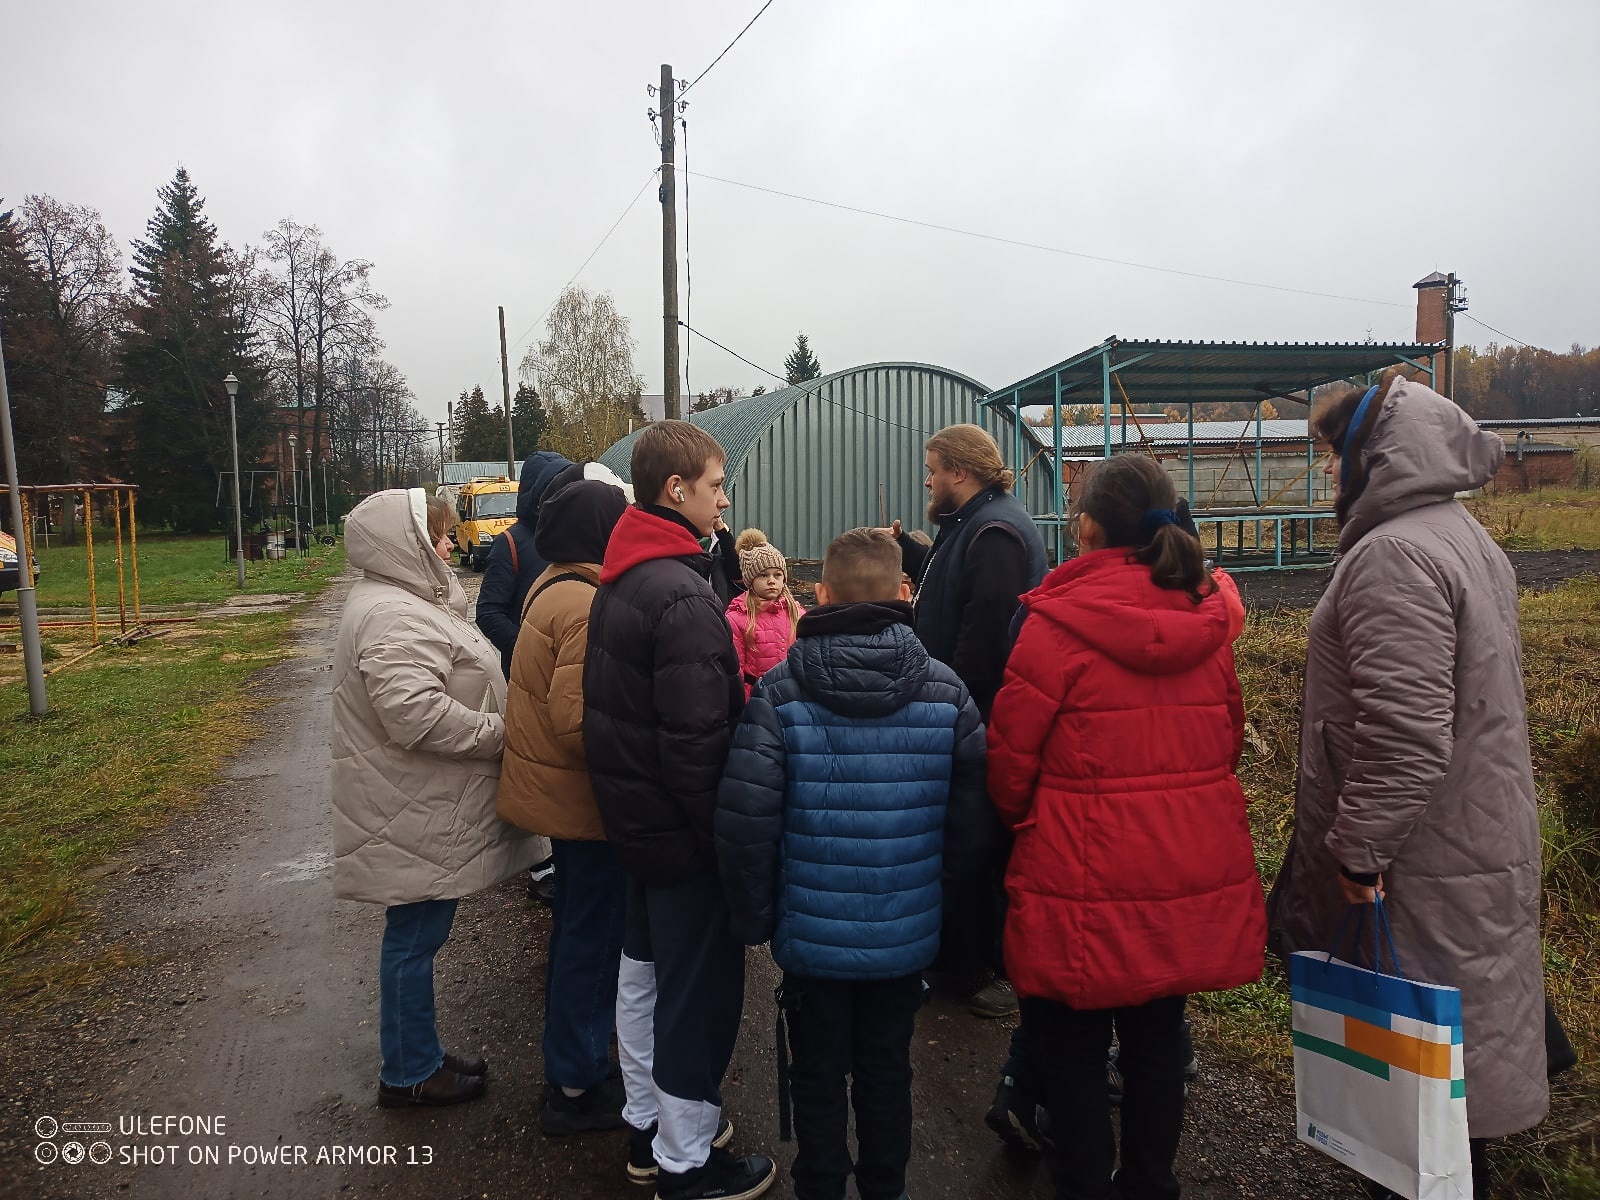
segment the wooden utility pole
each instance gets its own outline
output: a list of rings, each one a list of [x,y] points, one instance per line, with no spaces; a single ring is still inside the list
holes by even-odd
[[[445,454],[445,444],[444,440],[445,422],[436,422],[438,437],[438,446],[440,461],[440,470],[439,483],[444,484],[444,470],[446,461]]]
[[[498,310],[504,410],[506,437],[507,465],[507,477],[513,479],[517,477],[512,421],[512,403],[509,381],[507,346],[505,328],[504,309],[502,305]]]
[[[664,415],[668,420],[681,419],[679,359],[675,184],[675,141],[676,95],[672,67],[664,64],[661,68],[661,151],[662,159],[660,192],[663,220]]]

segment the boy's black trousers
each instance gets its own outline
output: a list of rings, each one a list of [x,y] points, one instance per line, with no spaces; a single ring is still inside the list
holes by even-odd
[[[905,1174],[910,1155],[912,1122],[910,1049],[916,1013],[921,1004],[923,987],[920,974],[880,981],[841,981],[801,976],[785,972],[782,991],[791,1059],[790,1084],[797,1152],[791,1171],[795,1200],[844,1200],[847,1179],[854,1170],[860,1200],[899,1200],[905,1190]],[[851,1103],[854,1108],[858,1150],[853,1162],[848,1137]]]

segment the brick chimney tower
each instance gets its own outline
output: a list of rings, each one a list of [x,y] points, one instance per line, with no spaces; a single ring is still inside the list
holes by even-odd
[[[1435,359],[1442,358],[1442,364],[1435,363],[1439,391],[1448,398],[1454,399],[1454,315],[1466,309],[1465,296],[1459,293],[1460,282],[1452,272],[1448,275],[1435,271],[1413,285],[1418,292],[1416,328],[1416,340],[1421,343],[1443,344],[1443,350]]]
[[[1412,286],[1418,291],[1416,317],[1416,342],[1435,344],[1446,341],[1449,298],[1449,278],[1436,270]]]

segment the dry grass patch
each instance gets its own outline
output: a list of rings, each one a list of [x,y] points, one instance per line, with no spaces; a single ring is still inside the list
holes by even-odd
[[[1600,1196],[1600,1175],[1593,1166],[1600,1152],[1600,1079],[1592,1065],[1600,1054],[1600,792],[1600,579],[1578,579],[1552,591],[1522,596],[1520,606],[1530,730],[1543,834],[1546,968],[1548,994],[1587,1064],[1560,1085],[1550,1120],[1541,1129],[1514,1140],[1501,1170],[1514,1195],[1562,1197]],[[1283,856],[1292,824],[1301,696],[1309,611],[1252,614],[1236,653],[1253,737],[1240,776],[1252,803],[1251,822],[1264,883],[1269,887]],[[1271,961],[1266,978],[1256,985],[1195,1000],[1195,1029],[1209,1052],[1248,1063],[1286,1080],[1292,1072],[1288,997],[1282,971]]]

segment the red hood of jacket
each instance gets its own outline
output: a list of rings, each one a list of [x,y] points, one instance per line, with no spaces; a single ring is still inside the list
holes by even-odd
[[[1213,592],[1196,605],[1186,593],[1156,587],[1145,564],[1129,561],[1124,547],[1086,553],[1055,568],[1036,589],[1020,598],[1031,614],[1056,622],[1127,669],[1148,675],[1172,675],[1194,668],[1230,641],[1229,614],[1221,593]]]
[[[656,559],[694,556],[704,553],[699,541],[682,525],[629,506],[613,529],[607,545],[601,575],[601,584],[610,584],[627,571],[644,562]]]

